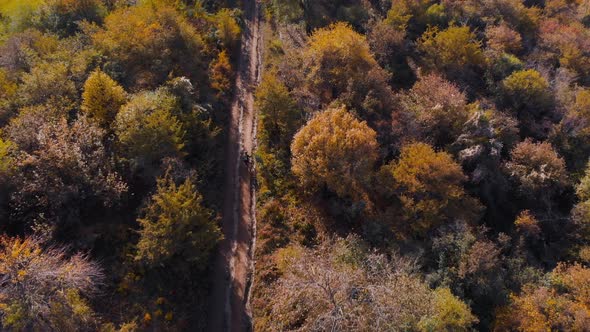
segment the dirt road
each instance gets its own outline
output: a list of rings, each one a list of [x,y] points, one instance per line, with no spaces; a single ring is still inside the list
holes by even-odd
[[[254,110],[254,91],[259,82],[262,58],[262,47],[259,6],[256,0],[244,0],[244,25],[242,33],[241,49],[236,78],[235,95],[232,103],[226,154],[226,177],[224,189],[224,202],[222,227],[225,238],[221,245],[215,263],[212,295],[209,312],[208,331],[251,331],[251,314],[249,298],[254,265],[253,260],[256,225],[255,216],[255,167],[253,159],[249,160],[243,156],[252,156],[256,145],[256,116]]]

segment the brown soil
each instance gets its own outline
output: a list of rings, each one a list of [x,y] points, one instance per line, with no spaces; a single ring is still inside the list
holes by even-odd
[[[244,16],[245,24],[242,34],[241,49],[236,78],[235,93],[232,103],[230,124],[229,124],[225,167],[226,171],[222,228],[224,235],[215,263],[213,278],[213,287],[209,310],[208,331],[251,331],[250,293],[254,264],[253,259],[256,221],[255,220],[255,167],[253,158],[247,158],[243,156],[253,156],[256,144],[256,117],[254,109],[254,91],[260,79],[262,43],[261,37],[259,5],[256,0],[244,0]]]

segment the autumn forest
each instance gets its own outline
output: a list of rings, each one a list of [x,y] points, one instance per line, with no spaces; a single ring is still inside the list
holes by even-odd
[[[590,331],[590,0],[0,0],[0,331],[423,331]]]

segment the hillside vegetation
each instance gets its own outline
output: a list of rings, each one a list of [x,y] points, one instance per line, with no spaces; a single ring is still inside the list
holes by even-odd
[[[256,226],[256,240],[255,255],[251,302],[253,328],[257,331],[590,331],[590,0],[260,0],[264,47],[263,62],[260,84],[253,88],[257,127],[256,152],[239,156],[243,172],[256,172]],[[232,101],[240,54],[242,36],[251,33],[242,9],[248,0],[0,0],[0,331],[208,331],[215,253],[224,238],[222,228],[226,156]]]

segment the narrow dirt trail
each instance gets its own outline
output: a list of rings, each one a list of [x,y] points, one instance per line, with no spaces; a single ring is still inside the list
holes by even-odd
[[[255,217],[255,166],[252,162],[245,162],[243,155],[252,156],[256,145],[256,117],[254,109],[254,91],[259,82],[262,63],[262,35],[258,0],[244,0],[244,25],[242,35],[241,48],[236,77],[235,93],[232,103],[226,154],[223,216],[222,227],[224,239],[220,246],[214,269],[212,297],[210,303],[207,331],[248,331],[252,329],[251,324],[250,293],[254,264],[253,259],[255,243],[256,222]]]

